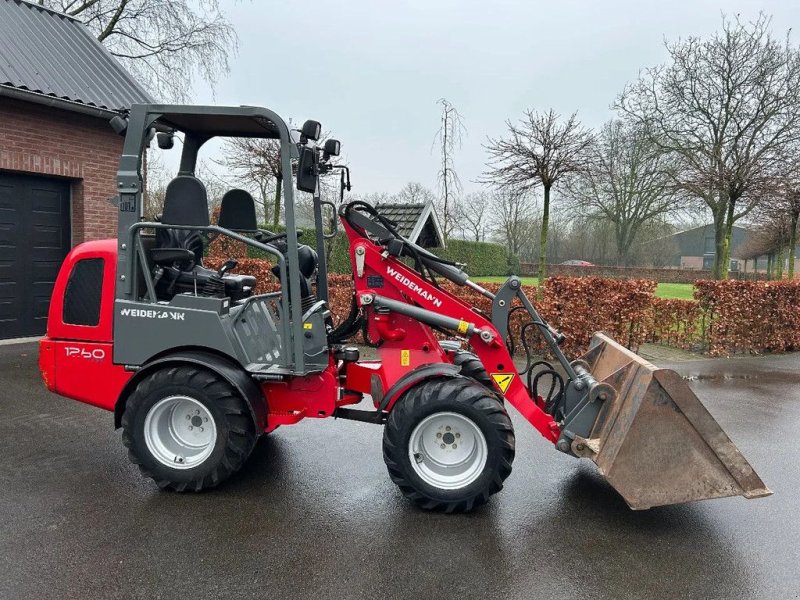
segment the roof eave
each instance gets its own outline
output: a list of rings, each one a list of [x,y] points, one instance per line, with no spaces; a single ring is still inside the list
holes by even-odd
[[[21,89],[3,84],[0,84],[0,97],[6,97],[22,101],[35,103],[41,105],[65,110],[99,118],[110,119],[114,116],[119,114],[118,111],[84,104],[51,96],[37,92]]]

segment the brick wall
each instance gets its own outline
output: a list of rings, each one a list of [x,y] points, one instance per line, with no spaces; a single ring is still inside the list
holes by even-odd
[[[615,279],[644,279],[653,280],[662,283],[692,283],[696,281],[713,279],[712,271],[708,270],[700,270],[657,268],[602,266],[585,267],[569,265],[548,265],[546,272],[548,276],[586,277],[590,276]],[[536,264],[530,263],[521,263],[521,275],[535,276],[538,268]],[[730,272],[730,279],[742,278],[753,279],[758,277],[751,273],[745,275],[740,273]]]
[[[116,236],[117,210],[106,200],[116,194],[116,173],[124,139],[115,133],[105,120],[36,104],[0,98],[0,170],[6,170],[67,178],[72,181],[72,239],[74,244],[89,240]]]

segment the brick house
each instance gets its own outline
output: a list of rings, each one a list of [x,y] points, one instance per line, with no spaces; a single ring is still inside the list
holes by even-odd
[[[115,177],[123,140],[109,126],[109,118],[134,103],[151,101],[149,96],[78,20],[21,0],[0,0],[0,339],[43,334],[51,290],[58,268],[70,247],[83,241],[116,235],[116,210],[107,200],[115,194]]]

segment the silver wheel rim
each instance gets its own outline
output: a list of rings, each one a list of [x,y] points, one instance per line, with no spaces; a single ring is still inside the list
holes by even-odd
[[[426,417],[416,426],[411,435],[409,443],[409,456],[412,467],[417,475],[426,483],[440,489],[453,490],[468,486],[480,476],[486,465],[488,454],[487,442],[482,432],[475,422],[463,415],[452,412],[439,412]]]
[[[204,462],[213,451],[217,436],[217,430],[213,417],[206,407],[196,399],[186,396],[170,396],[159,401],[147,413],[144,425],[144,434],[146,446],[152,455],[163,465],[176,469],[188,469],[196,467]]]

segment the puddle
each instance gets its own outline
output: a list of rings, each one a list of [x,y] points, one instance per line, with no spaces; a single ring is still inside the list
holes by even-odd
[[[742,380],[754,380],[762,378],[762,376],[757,374],[727,373],[722,374],[717,373],[715,374],[695,374],[683,376],[683,379],[689,381],[719,381]]]

